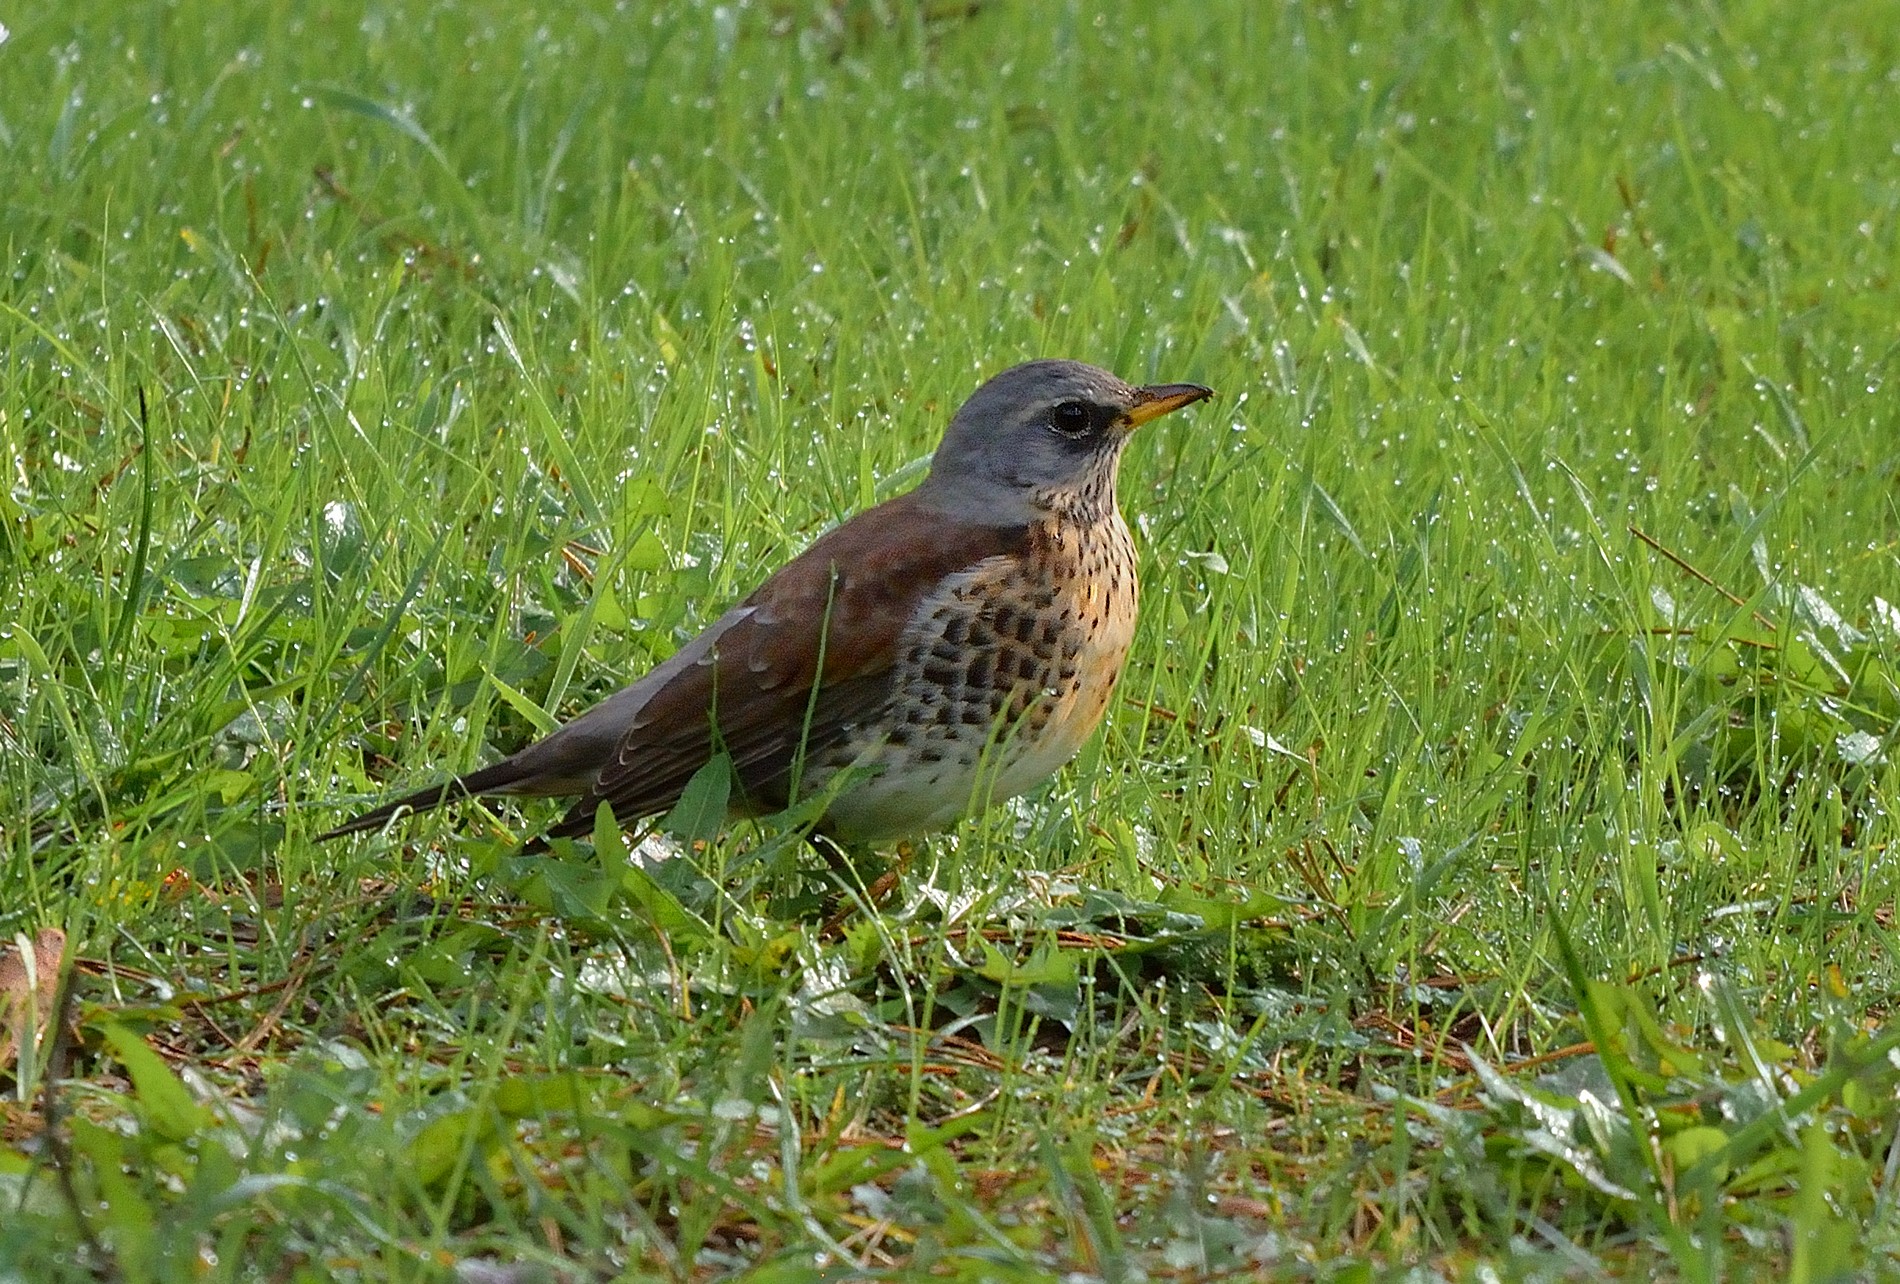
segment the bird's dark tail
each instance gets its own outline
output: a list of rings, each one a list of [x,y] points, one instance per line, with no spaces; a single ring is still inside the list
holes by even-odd
[[[513,792],[508,787],[523,779],[524,771],[514,760],[508,759],[463,776],[451,778],[380,805],[317,836],[316,841],[321,842],[355,833],[378,829],[402,812],[419,813],[432,810],[454,801],[487,794]]]

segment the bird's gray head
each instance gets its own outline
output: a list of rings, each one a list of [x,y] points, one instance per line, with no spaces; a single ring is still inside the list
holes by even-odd
[[[1010,368],[985,382],[959,409],[932,461],[923,495],[948,511],[1006,522],[1030,519],[1038,510],[1069,509],[1084,517],[1113,506],[1116,468],[1127,436],[1143,422],[1212,395],[1211,390],[1191,383],[1133,387],[1105,370],[1072,360],[1037,360]]]

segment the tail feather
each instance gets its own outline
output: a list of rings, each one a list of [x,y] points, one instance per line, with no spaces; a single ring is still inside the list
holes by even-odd
[[[316,841],[321,842],[348,835],[381,828],[402,812],[419,813],[433,810],[454,801],[488,794],[517,792],[508,788],[523,779],[524,771],[514,760],[508,759],[472,773],[447,779],[375,807],[317,836]]]

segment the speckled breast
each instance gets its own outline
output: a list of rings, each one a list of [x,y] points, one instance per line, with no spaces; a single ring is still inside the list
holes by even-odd
[[[867,841],[948,826],[961,816],[1028,789],[1070,760],[1101,720],[1120,675],[1135,627],[1138,597],[1134,550],[1126,524],[1112,510],[1106,519],[1086,523],[1055,516],[1033,527],[1023,555],[990,558],[947,580],[923,600],[901,640],[891,695],[880,716],[816,767],[827,774],[851,761],[866,769],[866,778],[839,797],[827,813],[828,826],[840,837]]]

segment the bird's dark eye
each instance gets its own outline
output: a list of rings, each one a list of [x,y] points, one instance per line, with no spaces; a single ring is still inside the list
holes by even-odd
[[[1059,434],[1071,438],[1078,438],[1088,434],[1092,425],[1088,407],[1080,401],[1065,401],[1054,406],[1050,413],[1050,427]]]

